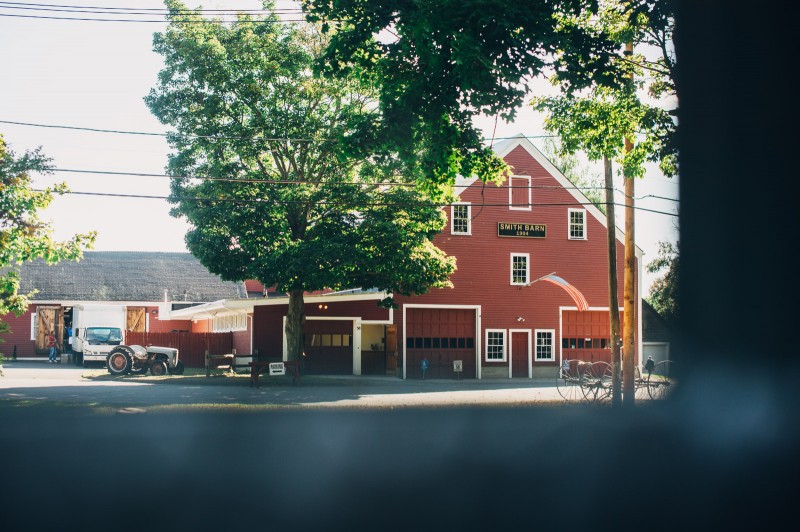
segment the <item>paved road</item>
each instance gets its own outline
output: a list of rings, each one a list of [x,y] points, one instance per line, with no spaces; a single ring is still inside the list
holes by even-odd
[[[0,401],[89,404],[109,408],[144,408],[163,405],[213,405],[240,404],[270,407],[327,408],[376,408],[458,406],[512,406],[563,401],[551,380],[508,379],[490,380],[403,380],[393,377],[356,376],[335,377],[316,377],[299,387],[267,383],[259,388],[251,388],[243,377],[233,384],[218,385],[220,377],[211,377],[210,385],[185,385],[173,383],[135,382],[125,378],[108,379],[104,370],[88,370],[70,365],[52,365],[45,362],[7,362],[4,369],[5,377],[0,378]]]

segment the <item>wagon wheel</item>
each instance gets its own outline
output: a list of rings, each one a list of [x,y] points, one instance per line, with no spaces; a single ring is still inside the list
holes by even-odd
[[[642,377],[640,370],[638,366],[634,366],[635,372],[635,400],[643,400],[649,398],[649,392],[646,379]]]
[[[649,394],[652,399],[663,399],[669,395],[671,389],[674,385],[672,374],[672,361],[668,360],[664,360],[656,363],[652,373],[647,376],[648,384],[647,388]]]
[[[604,402],[610,400],[612,391],[612,369],[609,363],[601,361],[597,361],[589,365],[584,376],[582,388],[585,400],[589,402]]]
[[[574,402],[583,399],[583,392],[581,386],[582,375],[579,372],[579,362],[576,360],[566,360],[561,367],[557,368],[556,384],[559,394],[567,401]]]

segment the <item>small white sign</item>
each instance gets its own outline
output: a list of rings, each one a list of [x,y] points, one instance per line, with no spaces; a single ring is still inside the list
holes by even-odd
[[[269,373],[271,376],[278,375],[285,375],[285,366],[283,362],[275,362],[269,364]]]
[[[463,361],[461,360],[454,360],[453,362],[453,366],[454,372],[462,372],[463,370]]]

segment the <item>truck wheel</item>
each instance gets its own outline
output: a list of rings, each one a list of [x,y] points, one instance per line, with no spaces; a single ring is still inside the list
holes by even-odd
[[[184,368],[185,370],[184,364],[182,361],[178,361],[173,369],[168,367],[168,369],[169,373],[175,375],[182,375],[184,372]]]
[[[113,375],[124,375],[130,372],[132,363],[130,354],[124,348],[114,348],[109,354],[107,361],[107,367],[109,372]]]
[[[155,362],[151,365],[150,370],[151,375],[156,376],[161,376],[167,373],[167,364],[163,361],[159,360]]]

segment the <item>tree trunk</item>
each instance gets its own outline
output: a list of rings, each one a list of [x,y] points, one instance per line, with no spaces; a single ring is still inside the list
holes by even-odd
[[[620,333],[617,267],[615,211],[614,207],[612,162],[608,157],[604,157],[604,164],[607,228],[609,304],[609,314],[611,334],[612,383],[612,403],[615,408],[622,405],[621,386]]]
[[[293,290],[289,292],[289,300],[285,327],[285,331],[287,346],[287,356],[288,360],[302,360],[304,347],[304,333],[303,335],[305,321],[304,304],[304,294],[303,290]]]
[[[634,201],[634,178],[625,176],[625,202],[626,206],[625,217],[625,242],[623,298],[624,302],[623,351],[623,399],[625,405],[631,406],[635,404],[635,329],[634,325],[635,305],[635,250]],[[632,142],[626,138],[625,143],[626,152],[630,152],[633,148]]]

